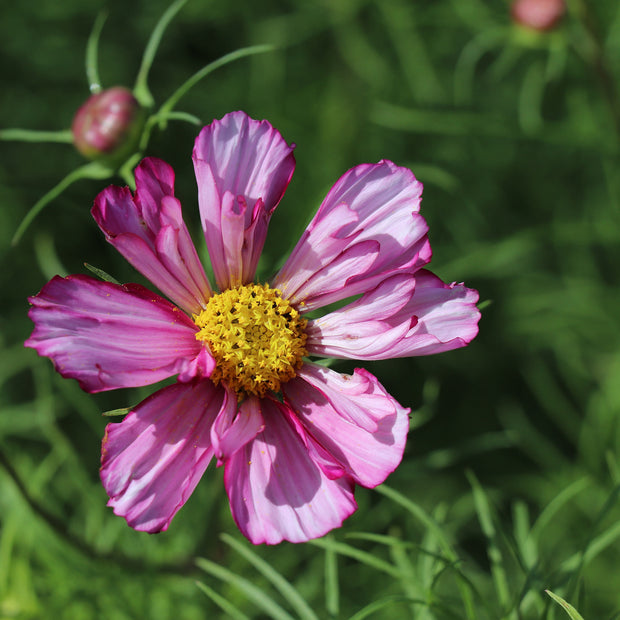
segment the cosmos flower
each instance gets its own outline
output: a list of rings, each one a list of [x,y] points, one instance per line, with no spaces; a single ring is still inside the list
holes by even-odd
[[[149,532],[164,531],[192,493],[212,459],[224,469],[224,482],[234,521],[252,543],[300,542],[324,535],[355,511],[354,485],[373,487],[383,482],[402,460],[409,424],[408,413],[366,369],[356,369],[352,375],[341,374],[315,361],[325,357],[370,360],[431,354],[464,346],[478,333],[477,293],[461,284],[446,284],[423,267],[431,258],[426,222],[419,213],[422,187],[411,172],[388,161],[353,167],[333,186],[282,268],[269,282],[253,282],[270,220],[288,185],[294,169],[293,149],[267,121],[256,121],[236,111],[203,128],[196,141],[193,156],[199,198],[200,216],[217,288],[211,286],[183,220],[179,201],[174,196],[174,171],[160,159],[147,158],[136,168],[136,191],[110,186],[98,195],[91,213],[109,242],[171,301],[137,284],[120,285],[84,275],[53,278],[30,302],[34,331],[25,345],[50,358],[61,376],[75,378],[87,393],[147,385],[176,375],[176,382],[160,389],[131,410],[121,422],[108,424],[102,446],[101,478],[111,506],[132,528]],[[321,313],[321,308],[341,302],[339,309]]]

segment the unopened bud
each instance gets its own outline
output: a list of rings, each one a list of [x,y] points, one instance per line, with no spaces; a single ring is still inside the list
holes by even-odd
[[[564,15],[566,9],[564,0],[515,0],[512,5],[511,12],[513,20],[517,23],[531,29],[543,32],[548,31],[553,29]]]
[[[99,159],[119,163],[130,154],[137,144],[141,133],[144,119],[143,111],[138,101],[128,89],[121,87],[113,87],[92,95],[77,111],[72,124],[72,130],[74,145],[87,159]]]

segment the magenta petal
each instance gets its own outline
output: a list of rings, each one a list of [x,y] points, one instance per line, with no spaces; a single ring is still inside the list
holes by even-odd
[[[420,270],[415,274],[416,286],[415,291],[409,302],[391,320],[396,324],[410,317],[415,317],[410,329],[402,339],[393,344],[386,353],[387,358],[399,357],[429,355],[459,348],[468,344],[478,334],[478,324],[481,315],[476,306],[479,296],[477,291],[456,283],[446,284],[428,270]]]
[[[282,541],[301,542],[322,536],[339,525],[357,509],[353,493],[353,483],[346,475],[332,480],[324,472],[324,465],[315,462],[311,455],[322,451],[311,436],[303,434],[303,429],[295,424],[293,414],[287,406],[269,399],[264,399],[260,402],[266,428],[226,462],[224,478],[233,516],[242,533],[253,543],[275,544]],[[306,444],[313,444],[313,449],[309,451]]]
[[[419,214],[422,186],[410,171],[385,160],[375,164],[366,164],[354,167],[342,176],[329,192],[318,211],[274,282],[274,286],[282,290],[285,297],[303,300],[307,307],[318,307],[370,290],[389,276],[401,272],[413,273],[430,260],[431,252],[426,234],[428,229],[426,222]],[[318,300],[312,277],[306,277],[303,286],[291,285],[299,269],[307,270],[312,264],[318,272],[352,245],[371,241],[379,246],[378,255],[370,265],[358,264],[344,285]]]
[[[427,270],[420,270],[413,276],[406,274],[393,276],[359,299],[320,318],[310,321],[306,331],[308,335],[307,348],[311,354],[331,357],[370,360],[433,354],[465,346],[476,336],[480,314],[476,307],[478,296],[477,292],[462,285],[453,284],[447,285]]]
[[[265,427],[260,408],[259,400],[254,397],[244,400],[238,408],[236,393],[229,391],[227,395],[227,401],[215,421],[211,433],[211,437],[215,455],[218,460],[218,466],[222,464],[233,454],[256,436]]]
[[[393,346],[405,337],[411,326],[411,316],[403,315],[400,321],[390,320],[404,308],[411,299],[415,286],[415,278],[408,274],[400,274],[387,279],[374,289],[355,301],[322,317],[309,321],[306,331],[308,338],[306,345],[309,354],[354,359],[383,359],[391,357],[390,352]]]
[[[233,112],[203,128],[196,140],[193,156],[198,187],[200,211],[207,244],[218,286],[222,289],[248,283],[253,279],[259,257],[265,241],[269,220],[289,184],[295,165],[292,147],[286,143],[279,132],[266,121],[255,121],[242,112]]]
[[[409,424],[409,409],[405,409],[389,394],[372,374],[362,369],[356,369],[353,376],[343,375],[315,364],[304,364],[297,377],[283,386],[285,396],[308,433],[337,461],[343,466],[345,472],[359,484],[366,487],[373,487],[383,482],[402,460]]]
[[[169,377],[186,368],[204,349],[195,337],[197,328],[189,317],[169,302],[141,286],[134,284],[122,286],[97,280],[89,276],[75,275],[65,278],[55,277],[35,296],[28,299],[32,305],[29,315],[36,327],[24,346],[36,349],[39,354],[51,358],[58,372],[65,377],[77,379],[83,389],[90,393],[118,388],[148,385]]]
[[[145,158],[136,169],[136,191],[133,197],[128,188],[108,187],[97,196],[92,212],[94,218],[110,243],[139,271],[172,300],[189,313],[199,313],[211,293],[211,289],[182,216],[180,202],[173,196],[174,174],[169,164],[155,158]]]
[[[225,392],[209,381],[198,381],[188,384],[175,384],[159,390],[132,410],[121,423],[108,424],[102,446],[101,481],[110,498],[108,505],[114,508],[114,513],[125,518],[130,526],[137,530],[153,533],[167,529],[173,517],[188,499],[205,471],[213,455],[210,437],[211,426],[222,406]]]

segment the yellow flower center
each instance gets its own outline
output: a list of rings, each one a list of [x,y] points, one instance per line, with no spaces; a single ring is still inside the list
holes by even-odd
[[[193,317],[196,324],[200,329],[196,334],[196,338],[207,343],[217,365],[210,378],[217,384],[221,379],[237,392],[239,399],[252,394],[262,397],[269,391],[278,392],[281,384],[293,378],[302,364],[302,357],[307,354],[305,347],[306,338],[305,329],[307,322],[281,295],[279,289],[271,289],[269,285],[251,284],[229,289],[210,298],[205,309]]]

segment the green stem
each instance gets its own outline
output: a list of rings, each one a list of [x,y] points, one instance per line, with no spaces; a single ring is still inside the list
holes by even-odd
[[[72,143],[72,134],[70,130],[50,131],[28,130],[30,129],[9,128],[11,129],[0,129],[0,140],[10,141],[33,142],[45,142],[68,143]]]
[[[112,171],[95,162],[91,162],[72,171],[35,203],[23,219],[13,237],[12,242],[13,246],[17,245],[24,233],[35,218],[42,210],[49,203],[62,193],[65,189],[78,180],[83,178],[100,179],[108,178],[112,176]]]
[[[101,92],[102,88],[98,70],[98,47],[100,35],[104,24],[107,18],[107,12],[101,12],[97,17],[87,43],[85,63],[88,83],[91,93],[96,93]]]
[[[158,112],[158,116],[165,116],[169,115],[174,107],[178,102],[192,87],[209,74],[215,70],[238,59],[248,56],[275,50],[272,45],[257,45],[239,49],[227,54],[207,65],[194,74],[173,93],[163,104]]]
[[[134,91],[135,96],[142,105],[146,107],[152,107],[155,102],[148,87],[148,75],[158,48],[165,30],[174,17],[181,9],[188,0],[176,0],[166,11],[162,16],[152,32],[144,52],[141,65],[136,80]]]

